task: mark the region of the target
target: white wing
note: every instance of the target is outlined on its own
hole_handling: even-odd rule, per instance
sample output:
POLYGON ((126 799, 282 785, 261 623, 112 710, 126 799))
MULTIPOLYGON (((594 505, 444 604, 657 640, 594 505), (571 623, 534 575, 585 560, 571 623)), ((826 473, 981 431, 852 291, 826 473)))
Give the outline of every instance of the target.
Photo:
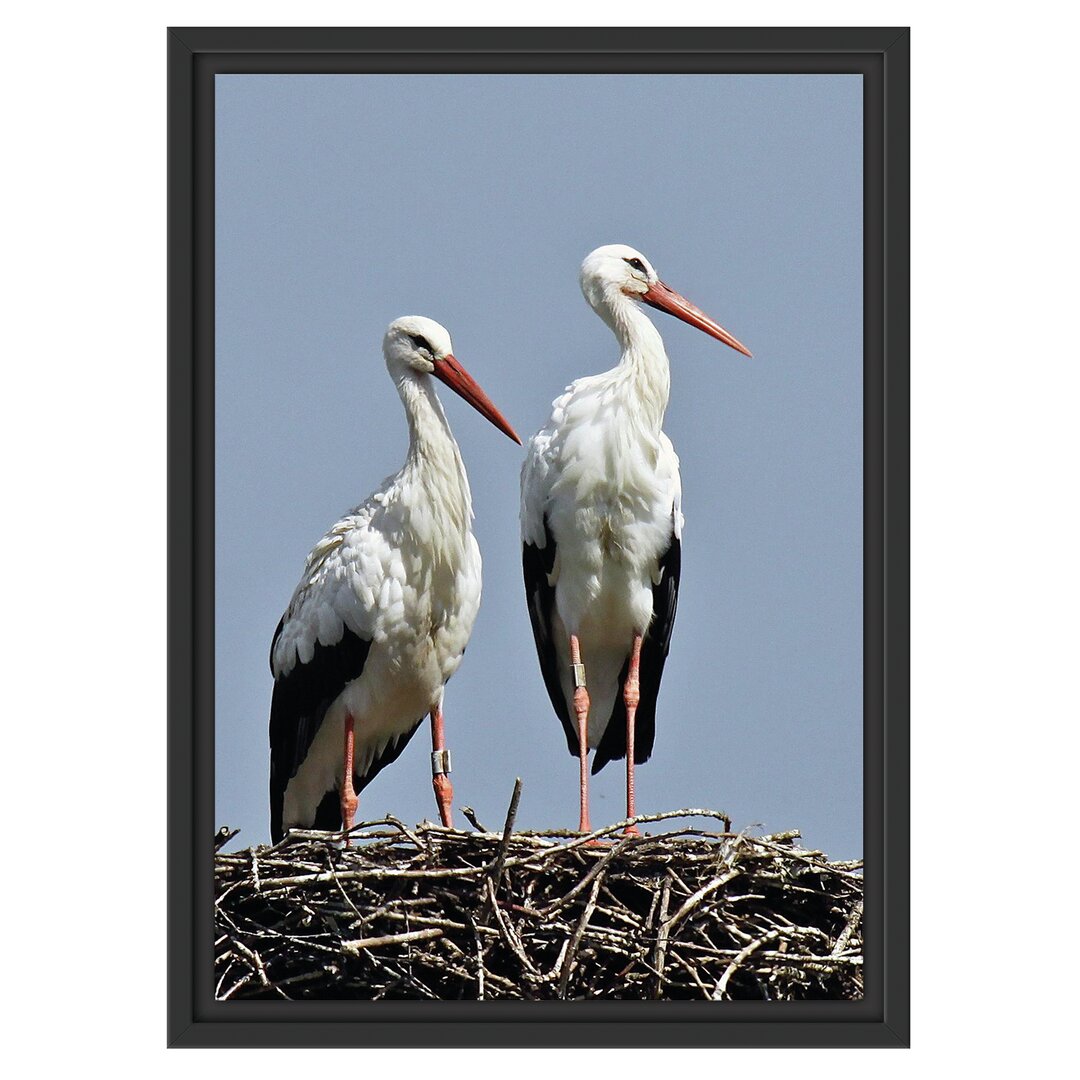
POLYGON ((660 441, 663 456, 670 458, 670 472, 673 491, 673 521, 674 535, 677 540, 681 540, 684 519, 681 506, 682 494, 680 469, 678 457, 668 436, 661 430, 660 441))
POLYGON ((308 663, 312 658, 316 642, 330 647, 342 639, 345 627, 366 641, 378 638, 381 623, 403 603, 404 568, 401 564, 401 548, 393 542, 393 535, 400 531, 400 516, 395 507, 383 505, 384 497, 380 492, 336 522, 312 549, 273 646, 271 665, 275 678, 288 674, 297 661, 308 663))

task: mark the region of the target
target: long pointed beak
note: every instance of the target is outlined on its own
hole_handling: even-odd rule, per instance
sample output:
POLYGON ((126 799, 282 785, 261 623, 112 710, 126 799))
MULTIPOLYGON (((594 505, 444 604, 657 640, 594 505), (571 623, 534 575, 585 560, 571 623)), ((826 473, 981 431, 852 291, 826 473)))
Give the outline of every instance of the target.
POLYGON ((644 303, 670 314, 710 335, 748 357, 752 357, 752 353, 731 334, 683 296, 662 282, 657 281, 640 297, 644 303))
POLYGON ((511 426, 477 383, 452 354, 448 354, 444 357, 434 360, 434 369, 433 374, 471 405, 487 419, 508 436, 520 445, 521 440, 511 426))

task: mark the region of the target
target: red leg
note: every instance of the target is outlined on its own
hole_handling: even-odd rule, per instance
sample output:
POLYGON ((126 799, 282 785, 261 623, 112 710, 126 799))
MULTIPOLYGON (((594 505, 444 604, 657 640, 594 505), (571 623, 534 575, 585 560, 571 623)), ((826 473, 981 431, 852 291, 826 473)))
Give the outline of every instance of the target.
MULTIPOLYGON (((343 827, 346 831, 352 828, 355 818, 358 802, 353 783, 354 745, 354 717, 349 713, 345 718, 344 739, 344 762, 343 779, 340 791, 340 802, 343 827)), ((347 835, 345 841, 346 847, 350 843, 347 835)))
MULTIPOLYGON (((642 635, 635 634, 628 672, 623 691, 627 719, 626 740, 627 747, 626 760, 626 815, 629 819, 635 816, 634 759, 634 748, 636 711, 640 700, 640 690, 639 673, 642 635)), ((641 835, 636 825, 629 825, 624 832, 628 835, 641 835)))
POLYGON ((591 832, 589 809, 587 756, 588 752, 587 727, 590 702, 585 680, 585 670, 581 658, 579 643, 576 635, 570 635, 570 654, 574 685, 574 708, 576 716, 579 744, 580 796, 579 819, 579 831, 585 833, 591 832))
POLYGON ((451 770, 450 755, 445 745, 445 739, 441 703, 431 711, 432 750, 432 762, 433 786, 442 824, 449 828, 453 828, 452 811, 453 788, 449 776, 451 770))

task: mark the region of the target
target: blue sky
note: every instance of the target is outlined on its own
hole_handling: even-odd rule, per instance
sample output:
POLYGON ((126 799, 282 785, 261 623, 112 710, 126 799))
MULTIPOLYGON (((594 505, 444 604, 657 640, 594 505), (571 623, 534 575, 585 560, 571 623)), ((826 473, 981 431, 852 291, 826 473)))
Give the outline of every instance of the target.
MULTIPOLYGON (((660 698, 654 756, 638 773, 638 804, 643 813, 701 805, 726 810, 740 827, 801 828, 806 843, 843 858, 862 854, 862 313, 861 81, 850 76, 218 76, 217 92, 216 619, 216 819, 242 830, 238 844, 266 841, 270 638, 311 546, 335 519, 399 467, 407 444, 404 418, 378 348, 387 322, 402 314, 425 314, 448 326, 457 355, 525 438, 546 421, 551 401, 574 377, 608 368, 618 359, 615 340, 582 300, 576 278, 582 256, 600 243, 628 243, 643 251, 666 279, 752 348, 753 361, 656 312, 672 364, 672 395, 665 427, 681 457, 686 520, 679 612, 660 698)), ((484 601, 466 659, 447 689, 446 716, 458 805, 469 804, 488 825, 501 823, 516 775, 525 780, 519 825, 570 828, 576 823, 576 766, 543 689, 523 598, 517 520, 519 449, 445 390, 442 396, 473 483, 477 535, 485 561, 484 601)), ((362 795, 361 816, 436 817, 424 735, 362 795)), ((593 780, 593 823, 622 817, 623 772, 613 764, 593 780)))

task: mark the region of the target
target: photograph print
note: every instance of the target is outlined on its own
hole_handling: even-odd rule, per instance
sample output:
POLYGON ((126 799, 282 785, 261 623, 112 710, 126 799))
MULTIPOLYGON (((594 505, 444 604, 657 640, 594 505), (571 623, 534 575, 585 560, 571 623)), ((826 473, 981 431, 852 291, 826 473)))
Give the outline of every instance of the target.
POLYGON ((681 1000, 712 1004, 863 998, 864 726, 864 87, 860 75, 217 74, 213 80, 214 290, 214 994, 219 1001, 681 1000))

